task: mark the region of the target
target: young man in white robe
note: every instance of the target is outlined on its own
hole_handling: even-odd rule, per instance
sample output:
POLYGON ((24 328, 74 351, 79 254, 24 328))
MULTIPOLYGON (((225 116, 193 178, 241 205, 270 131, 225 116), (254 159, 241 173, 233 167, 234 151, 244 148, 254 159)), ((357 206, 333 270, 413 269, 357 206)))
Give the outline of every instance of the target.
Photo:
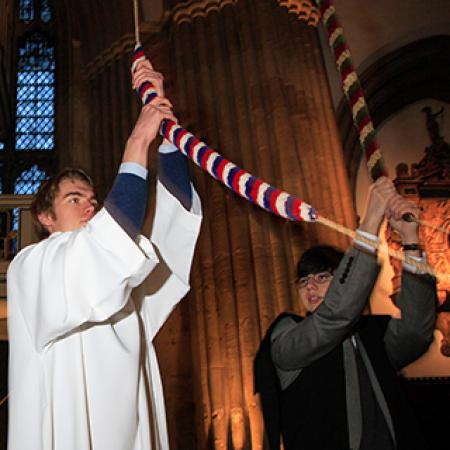
POLYGON ((12 450, 163 450, 169 449, 162 386, 152 340, 174 307, 189 290, 189 273, 201 221, 200 202, 190 182, 182 155, 166 141, 160 148, 160 163, 155 216, 150 240, 138 234, 145 216, 147 193, 147 162, 149 145, 156 138, 162 119, 174 119, 170 103, 164 96, 161 77, 147 61, 140 64, 132 79, 135 85, 147 79, 157 87, 158 97, 144 107, 127 142, 118 176, 103 208, 98 211, 94 190, 89 177, 80 171, 67 170, 53 183, 49 180, 32 205, 35 216, 49 237, 22 250, 10 264, 7 282, 8 289, 10 356, 9 376, 10 398, 8 448, 12 450), (157 266, 160 284, 148 295, 138 298, 130 298, 131 290, 141 284, 157 266))

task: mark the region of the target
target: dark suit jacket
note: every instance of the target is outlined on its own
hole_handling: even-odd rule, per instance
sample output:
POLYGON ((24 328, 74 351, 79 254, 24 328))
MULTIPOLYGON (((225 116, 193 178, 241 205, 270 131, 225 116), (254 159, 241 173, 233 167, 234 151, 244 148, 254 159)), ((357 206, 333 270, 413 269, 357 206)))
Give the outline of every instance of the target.
MULTIPOLYGON (((279 416, 277 410, 264 408, 264 404, 273 401, 281 390, 298 377, 302 371, 328 355, 352 333, 376 281, 379 269, 375 257, 352 247, 346 254, 337 270, 333 281, 322 305, 312 314, 299 323, 287 315, 280 316, 268 331, 255 360, 255 387, 257 391, 267 393, 262 399, 267 430, 273 423, 278 430, 268 435, 272 448, 279 449, 279 416)), ((390 366, 390 370, 394 372, 415 359, 426 350, 432 339, 434 324, 435 291, 432 280, 426 277, 404 273, 402 291, 399 297, 399 305, 402 310, 402 320, 386 318, 379 346, 384 346, 388 357, 386 364, 390 366)))

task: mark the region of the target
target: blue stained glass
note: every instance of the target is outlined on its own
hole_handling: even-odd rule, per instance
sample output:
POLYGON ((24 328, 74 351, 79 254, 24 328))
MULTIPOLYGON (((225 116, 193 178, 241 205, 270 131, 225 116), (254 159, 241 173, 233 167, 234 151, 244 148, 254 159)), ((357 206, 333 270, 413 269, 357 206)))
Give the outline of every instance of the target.
POLYGON ((34 89, 30 89, 29 85, 24 87, 18 87, 17 90, 17 97, 16 95, 17 100, 33 99, 33 97, 34 89))
POLYGON ((19 227, 19 208, 14 208, 12 211, 12 230, 17 231, 18 231, 19 227))
POLYGON ((52 59, 54 58, 53 51, 49 51, 49 49, 44 47, 45 48, 36 49, 37 46, 30 46, 24 50, 24 52, 22 48, 19 55, 21 58, 18 64, 18 69, 21 71, 35 72, 40 71, 49 71, 55 69, 55 65, 52 59), (41 53, 38 56, 36 53, 37 50, 41 53))
MULTIPOLYGON (((14 194, 34 194, 39 189, 41 182, 47 178, 45 171, 39 169, 39 167, 35 164, 30 168, 22 172, 16 179, 14 183, 14 194)), ((14 208, 12 216, 12 229, 17 231, 19 227, 19 208, 14 208)))
POLYGON ((32 112, 33 110, 33 106, 36 102, 18 101, 16 107, 16 115, 20 117, 28 114, 32 112))
POLYGON ((32 119, 19 119, 16 123, 16 133, 24 133, 28 131, 33 131, 34 127, 34 120, 32 119))
POLYGON ((54 73, 51 71, 24 71, 18 73, 17 82, 19 86, 27 85, 32 83, 38 85, 53 85, 55 81, 54 78, 54 73))
POLYGON ((41 0, 41 6, 40 10, 41 14, 41 20, 46 23, 52 20, 53 16, 52 11, 49 0, 41 0))
POLYGON ((55 116, 54 103, 51 101, 38 101, 36 104, 36 111, 35 111, 37 116, 42 116, 53 117, 55 116))
POLYGON ((26 141, 26 136, 22 135, 20 135, 16 140, 16 150, 21 150, 26 148, 25 139, 26 141))
POLYGON ((4 150, 5 149, 5 145, 3 141, 2 143, 0 140, 0 151, 4 150))
POLYGON ((22 100, 54 100, 55 95, 55 91, 53 86, 21 86, 23 87, 18 87, 17 92, 17 100, 21 101, 22 100))
POLYGON ((30 134, 37 133, 53 133, 54 129, 54 122, 53 118, 40 118, 38 119, 34 118, 29 119, 21 119, 17 121, 16 128, 16 132, 26 134, 26 133, 30 134))
POLYGON ((31 194, 35 193, 38 189, 42 181, 47 178, 47 174, 42 170, 35 164, 30 168, 22 172, 16 179, 14 183, 14 194, 31 194))
POLYGON ((24 42, 19 51, 19 56, 17 80, 16 131, 16 151, 54 150, 55 116, 55 71, 54 48, 41 33, 35 32, 24 42))
POLYGON ((36 84, 41 85, 53 85, 55 81, 54 78, 54 73, 50 71, 42 71, 36 73, 36 84))
POLYGON ((35 13, 34 12, 34 0, 20 0, 19 11, 19 18, 22 22, 27 23, 29 23, 34 20, 35 13))
POLYGON ((38 87, 37 90, 37 94, 41 100, 54 100, 55 94, 55 90, 53 86, 46 86, 44 87, 38 87))
POLYGON ((37 143, 36 144, 36 148, 40 150, 53 150, 54 148, 54 136, 52 135, 47 135, 41 134, 43 135, 38 135, 37 143))
POLYGON ((43 133, 53 133, 54 131, 54 120, 51 118, 40 118, 35 121, 35 129, 43 133))
POLYGON ((49 101, 18 101, 17 106, 16 113, 17 117, 21 117, 29 115, 34 115, 38 117, 54 117, 54 106, 53 102, 49 101))
POLYGON ((54 138, 53 134, 39 133, 41 134, 21 134, 20 137, 16 141, 16 150, 19 151, 30 150, 30 148, 33 150, 54 150, 54 138))

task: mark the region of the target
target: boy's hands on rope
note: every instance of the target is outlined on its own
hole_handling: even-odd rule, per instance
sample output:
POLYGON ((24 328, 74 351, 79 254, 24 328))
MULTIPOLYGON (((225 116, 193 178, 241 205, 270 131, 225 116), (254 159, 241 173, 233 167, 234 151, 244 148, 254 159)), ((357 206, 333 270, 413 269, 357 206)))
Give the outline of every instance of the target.
POLYGON ((172 105, 170 101, 164 97, 163 81, 163 77, 160 73, 155 71, 147 59, 139 63, 135 71, 132 75, 132 84, 135 89, 145 81, 152 82, 158 95, 148 104, 143 106, 139 116, 127 142, 122 162, 135 162, 147 168, 148 150, 150 145, 158 134, 162 120, 167 119, 177 121, 172 111, 172 105))
POLYGON ((386 177, 380 177, 370 186, 365 213, 359 228, 374 235, 378 235, 379 229, 385 216, 389 221, 390 225, 401 235, 403 243, 414 243, 418 242, 417 227, 417 223, 413 222, 407 222, 401 218, 405 213, 409 213, 418 218, 419 211, 416 205, 406 200, 398 194, 392 181, 386 177))
POLYGON ((418 207, 413 203, 404 199, 401 195, 397 194, 390 198, 387 207, 386 216, 389 221, 389 223, 396 232, 400 235, 403 244, 419 243, 418 228, 418 224, 413 221, 406 221, 401 218, 406 214, 410 214, 416 218, 419 218, 420 211, 418 207))
POLYGON ((396 195, 397 195, 395 188, 391 180, 386 177, 380 177, 370 186, 367 199, 366 209, 362 220, 359 227, 360 230, 365 231, 374 235, 378 235, 379 229, 384 218, 389 199, 396 195))
MULTIPOLYGON (((133 74, 132 72, 132 86, 134 90, 138 89, 143 83, 148 82, 152 83, 158 96, 149 103, 153 104, 160 97, 164 97, 164 88, 163 84, 164 78, 162 74, 155 71, 152 65, 148 59, 144 59, 143 61, 139 62, 133 74)), ((178 123, 178 119, 174 116, 169 118, 177 123, 178 123)), ((163 143, 164 144, 171 144, 165 137, 163 143)))
POLYGON ((164 97, 164 88, 163 84, 164 78, 162 74, 155 71, 152 65, 148 59, 144 59, 138 63, 135 70, 132 74, 132 86, 134 90, 138 89, 144 82, 148 82, 152 83, 156 91, 158 97, 164 97))

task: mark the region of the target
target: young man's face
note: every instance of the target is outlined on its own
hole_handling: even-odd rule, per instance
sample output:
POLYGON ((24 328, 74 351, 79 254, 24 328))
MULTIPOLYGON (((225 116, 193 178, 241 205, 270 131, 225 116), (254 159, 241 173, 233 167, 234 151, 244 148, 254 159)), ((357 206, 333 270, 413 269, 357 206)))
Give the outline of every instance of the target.
POLYGON ((85 225, 95 214, 97 207, 97 201, 93 189, 87 182, 80 180, 67 178, 60 181, 58 192, 53 203, 53 214, 49 211, 41 213, 38 217, 43 226, 48 230, 50 234, 56 232, 72 231, 85 225))
POLYGON ((307 276, 300 278, 297 283, 300 297, 301 300, 308 312, 313 312, 323 301, 326 293, 334 276, 329 272, 326 271, 315 274, 311 274, 307 276))

